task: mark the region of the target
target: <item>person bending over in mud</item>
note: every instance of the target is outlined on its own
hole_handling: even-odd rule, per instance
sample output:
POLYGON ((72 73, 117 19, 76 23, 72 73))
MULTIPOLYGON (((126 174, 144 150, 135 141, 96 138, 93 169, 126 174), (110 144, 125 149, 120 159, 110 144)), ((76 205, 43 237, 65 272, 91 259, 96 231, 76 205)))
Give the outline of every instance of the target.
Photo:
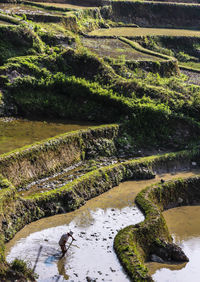
POLYGON ((66 244, 70 236, 72 239, 72 241, 75 240, 73 236, 72 237, 73 233, 71 230, 70 232, 66 232, 68 233, 62 235, 59 241, 60 249, 61 247, 62 254, 64 257, 64 253, 65 254, 67 250, 66 248, 66 244))

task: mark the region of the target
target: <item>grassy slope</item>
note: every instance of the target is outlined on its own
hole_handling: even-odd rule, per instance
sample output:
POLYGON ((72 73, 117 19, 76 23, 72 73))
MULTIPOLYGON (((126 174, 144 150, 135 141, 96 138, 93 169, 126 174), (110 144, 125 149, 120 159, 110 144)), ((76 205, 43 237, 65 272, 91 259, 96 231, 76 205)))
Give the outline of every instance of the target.
MULTIPOLYGON (((9 72, 14 68, 20 73, 24 74, 28 72, 29 76, 18 77, 13 83, 13 81, 7 86, 7 98, 12 100, 17 107, 19 112, 27 115, 32 114, 39 114, 43 115, 47 113, 52 116, 63 117, 74 117, 79 118, 80 116, 86 120, 96 120, 105 122, 120 121, 127 115, 132 126, 132 130, 136 129, 145 131, 148 127, 147 120, 153 124, 152 130, 159 128, 161 134, 168 135, 168 120, 175 114, 184 114, 199 121, 199 105, 198 98, 199 88, 186 85, 181 78, 162 78, 157 75, 149 75, 144 78, 126 79, 116 74, 114 70, 107 64, 97 57, 89 53, 84 49, 77 52, 70 50, 59 53, 54 53, 49 56, 44 55, 26 58, 27 57, 9 60, 7 65, 3 66, 0 70, 4 75, 9 72), (158 121, 158 115, 163 121, 162 127, 158 121), (77 108, 77 104, 82 100, 82 107, 77 108)), ((152 132, 152 137, 156 132, 152 132)))
MULTIPOLYGON (((53 43, 50 46, 43 44, 38 36, 42 31, 39 23, 35 29, 35 32, 23 27, 6 27, 6 36, 0 38, 3 57, 1 63, 0 72, 1 78, 0 82, 5 102, 13 104, 20 115, 48 115, 62 117, 75 117, 87 120, 109 121, 120 121, 124 127, 135 139, 139 144, 147 141, 154 146, 158 143, 184 145, 197 139, 199 135, 199 113, 200 107, 199 87, 185 85, 183 77, 161 77, 157 74, 146 73, 136 68, 132 70, 123 62, 119 63, 118 67, 99 58, 83 48, 77 35, 73 35, 77 48, 76 52, 70 49, 64 50, 53 43), (16 50, 13 38, 20 44, 16 50), (13 70, 17 71, 16 78, 11 75, 13 70), (130 73, 130 79, 123 75, 130 73), (33 56, 26 56, 27 52, 33 56)), ((79 18, 73 17, 73 30, 86 30, 88 16, 82 14, 79 18)), ((97 13, 97 21, 90 17, 90 28, 97 27, 101 21, 97 13)), ((1 238, 1 262, 5 267, 3 255, 3 238, 1 238)), ((52 35, 50 39, 56 37, 52 35)))
POLYGON ((0 45, 0 65, 1 65, 6 62, 7 59, 11 57, 20 56, 27 54, 33 54, 37 52, 41 52, 43 48, 43 45, 41 41, 38 36, 25 26, 1 26, 0 29, 0 38, 1 36, 0 45))

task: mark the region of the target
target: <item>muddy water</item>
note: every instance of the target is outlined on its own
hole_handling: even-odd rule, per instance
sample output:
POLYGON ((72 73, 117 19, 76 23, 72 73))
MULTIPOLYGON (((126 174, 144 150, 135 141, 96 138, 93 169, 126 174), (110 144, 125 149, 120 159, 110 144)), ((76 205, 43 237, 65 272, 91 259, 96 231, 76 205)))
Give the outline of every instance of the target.
POLYGON ((165 264, 164 266, 160 264, 156 263, 151 263, 150 266, 151 273, 155 273, 153 277, 155 281, 162 282, 168 281, 185 282, 190 281, 195 282, 199 282, 200 272, 199 264, 200 252, 200 206, 188 206, 184 207, 180 207, 169 210, 163 213, 168 225, 169 230, 173 237, 175 242, 181 247, 189 258, 190 261, 187 263, 175 265, 169 265, 165 264))
POLYGON ((39 276, 38 281, 86 281, 86 277, 96 278, 100 281, 117 281, 121 282, 129 280, 120 265, 113 250, 113 240, 118 230, 128 225, 137 223, 145 219, 139 209, 134 204, 135 195, 146 186, 158 181, 162 178, 166 180, 178 177, 188 177, 200 172, 196 170, 192 172, 183 172, 175 174, 167 174, 158 176, 154 179, 143 181, 133 181, 125 182, 105 193, 95 198, 88 201, 85 206, 73 212, 42 219, 32 223, 17 233, 13 240, 8 243, 6 247, 7 259, 10 261, 17 257, 27 260, 34 267, 38 255, 39 258, 35 270, 39 276), (61 259, 61 255, 58 244, 60 236, 68 230, 73 230, 75 239, 77 239, 69 249, 66 256, 61 259))
POLYGON ((26 145, 32 144, 32 143, 64 133, 80 129, 86 129, 93 124, 78 122, 68 121, 62 122, 60 121, 56 122, 34 121, 19 119, 4 118, 0 118, 0 154, 8 152, 26 145))

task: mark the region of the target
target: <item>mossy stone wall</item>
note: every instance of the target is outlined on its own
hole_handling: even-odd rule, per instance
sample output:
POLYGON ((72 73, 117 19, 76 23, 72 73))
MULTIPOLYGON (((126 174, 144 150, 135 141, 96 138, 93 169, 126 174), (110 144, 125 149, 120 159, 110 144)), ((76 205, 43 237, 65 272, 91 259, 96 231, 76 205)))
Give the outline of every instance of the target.
POLYGON ((182 205, 200 204, 200 176, 197 176, 186 179, 179 179, 174 181, 170 181, 163 184, 157 184, 146 188, 139 193, 136 198, 136 203, 143 212, 145 216, 145 220, 141 223, 127 227, 119 232, 115 238, 114 247, 119 259, 127 272, 133 281, 153 281, 151 277, 148 274, 148 269, 144 266, 144 261, 148 260, 151 253, 156 245, 162 246, 163 242, 172 242, 172 239, 169 233, 166 223, 162 214, 163 210, 182 205))
MULTIPOLYGON (((2 261, 1 262, 2 270, 6 264, 4 256, 4 242, 9 240, 22 228, 27 224, 43 217, 74 210, 83 205, 85 201, 100 194, 117 185, 121 182, 130 179, 146 179, 154 177, 153 170, 159 170, 180 169, 184 163, 183 168, 191 166, 193 161, 198 161, 199 157, 199 149, 191 151, 185 151, 177 153, 171 153, 159 156, 148 157, 124 162, 106 167, 90 172, 60 188, 40 194, 36 194, 31 197, 23 198, 19 197, 15 188, 9 181, 1 177, 1 192, 3 196, 0 199, 2 209, 0 214, 1 248, 0 252, 2 261), (180 167, 176 164, 179 163, 180 167)), ((162 218, 157 208, 151 209, 151 203, 147 198, 148 204, 140 205, 143 210, 145 209, 150 219, 153 219, 153 228, 148 221, 142 225, 143 231, 135 226, 128 228, 127 240, 133 241, 137 237, 141 238, 136 245, 132 244, 131 248, 128 247, 128 255, 133 257, 133 262, 136 268, 131 266, 133 273, 137 273, 138 277, 147 277, 145 268, 140 260, 138 256, 142 258, 146 255, 145 250, 141 247, 150 231, 152 236, 149 236, 148 245, 149 246, 155 232, 162 235, 163 238, 168 238, 168 234, 162 218), (131 232, 137 228, 137 233, 131 232), (130 234, 133 239, 128 238, 130 234), (136 253, 133 254, 134 249, 136 253)), ((117 135, 119 126, 114 125, 105 127, 101 127, 84 131, 81 134, 82 140, 86 147, 90 145, 97 138, 101 139, 101 137, 111 139, 117 135)), ((27 150, 33 150, 32 146, 26 150, 16 152, 10 155, 5 155, 4 164, 6 170, 6 156, 8 168, 16 163, 21 170, 16 177, 20 179, 23 169, 23 165, 28 159, 27 150), (15 158, 19 155, 19 159, 15 158)), ((60 149, 59 144, 55 149, 55 158, 58 149, 60 149)), ((35 167, 40 166, 39 162, 35 167)), ((37 145, 44 146, 43 143, 37 145)), ((135 274, 128 273, 130 276, 135 274)), ((46 155, 49 155, 47 150, 46 155)))
POLYGON ((64 134, 58 136, 20 149, 7 154, 0 155, 0 173, 16 186, 21 186, 36 179, 46 176, 60 169, 74 164, 84 159, 87 152, 90 147, 97 139, 101 143, 102 139, 108 139, 112 142, 107 142, 107 148, 101 149, 100 155, 106 154, 106 150, 110 150, 109 146, 113 145, 112 140, 117 136, 119 127, 118 125, 110 125, 106 126, 102 126, 91 129, 78 131, 64 134))
MULTIPOLYGON (((184 152, 167 154, 160 156, 142 158, 137 160, 133 160, 117 164, 99 169, 86 174, 85 175, 62 187, 51 191, 40 194, 35 194, 32 196, 25 199, 18 198, 18 200, 14 199, 18 197, 17 194, 13 197, 8 194, 7 199, 15 200, 15 204, 3 211, 3 217, 8 224, 4 224, 3 229, 7 239, 12 238, 17 231, 21 229, 24 225, 42 217, 70 211, 75 209, 84 204, 86 200, 96 196, 119 184, 121 182, 130 179, 146 179, 154 177, 153 170, 157 170, 161 167, 162 171, 166 170, 180 169, 184 163, 183 160, 185 160, 185 164, 182 168, 189 168, 192 160, 193 162, 199 154, 198 150, 194 152, 184 152), (180 163, 179 169, 176 164, 176 163, 180 163)), ((110 134, 109 129, 106 133, 110 134)))

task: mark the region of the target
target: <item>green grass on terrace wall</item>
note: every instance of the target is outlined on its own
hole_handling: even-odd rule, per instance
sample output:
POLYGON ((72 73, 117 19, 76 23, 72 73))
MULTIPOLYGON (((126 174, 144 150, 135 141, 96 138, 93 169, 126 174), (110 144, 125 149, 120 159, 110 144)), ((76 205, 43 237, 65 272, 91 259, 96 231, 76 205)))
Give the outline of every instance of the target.
MULTIPOLYGON (((1 205, 6 202, 6 210, 1 211, 1 216, 8 225, 1 225, 1 234, 5 236, 6 240, 11 239, 17 231, 21 229, 24 225, 42 217, 52 215, 60 212, 61 207, 66 211, 70 211, 75 209, 81 205, 90 198, 100 194, 109 189, 119 184, 119 182, 129 179, 141 179, 153 177, 152 170, 160 168, 167 170, 172 167, 184 164, 190 166, 192 161, 198 161, 199 157, 199 150, 198 148, 191 151, 184 151, 176 153, 171 153, 159 156, 148 157, 117 164, 91 172, 68 184, 63 187, 50 192, 39 194, 22 200, 14 193, 12 184, 1 178, 3 185, 5 192, 5 198, 1 200, 1 205), (17 213, 20 220, 16 220, 12 215, 17 213)), ((1 250, 2 268, 5 263, 3 250, 4 246, 3 244, 4 240, 2 236, 2 246, 1 250)), ((145 270, 140 265, 139 267, 144 275, 145 270)))
POLYGON ((113 140, 118 135, 119 125, 104 125, 106 126, 93 127, 89 129, 77 131, 59 135, 55 137, 30 145, 2 155, 0 155, 0 173, 11 181, 14 185, 18 186, 34 180, 48 175, 64 167, 69 166, 84 159, 88 144, 92 143, 95 140, 103 138, 113 140))

